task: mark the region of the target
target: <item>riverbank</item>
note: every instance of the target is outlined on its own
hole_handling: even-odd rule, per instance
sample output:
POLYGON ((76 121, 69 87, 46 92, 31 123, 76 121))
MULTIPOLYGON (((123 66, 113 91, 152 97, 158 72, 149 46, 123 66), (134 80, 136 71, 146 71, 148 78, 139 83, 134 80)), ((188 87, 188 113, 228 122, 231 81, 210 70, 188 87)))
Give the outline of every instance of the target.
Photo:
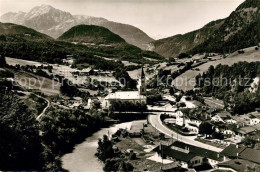
MULTIPOLYGON (((162 165, 161 162, 162 162, 161 157, 159 157, 157 153, 152 150, 157 147, 160 143, 167 144, 172 144, 174 140, 171 138, 166 138, 161 134, 152 126, 148 124, 146 120, 136 121, 133 122, 130 130, 120 130, 113 135, 108 145, 112 144, 110 148, 117 152, 117 153, 102 160, 106 163, 104 167, 105 170, 112 171, 123 170, 116 165, 123 162, 133 167, 134 171, 143 171, 148 170, 150 171, 159 170, 162 165), (108 163, 112 161, 115 163, 108 163)), ((98 152, 98 156, 102 158, 108 154, 109 149, 105 149, 101 147, 98 152)), ((164 160, 164 165, 174 163, 168 160, 164 160)))
POLYGON ((46 170, 53 170, 57 171, 64 170, 61 166, 61 158, 63 155, 72 151, 74 146, 84 141, 86 137, 90 136, 101 128, 107 127, 107 126, 111 125, 111 121, 107 121, 100 113, 94 112, 91 114, 87 114, 81 110, 72 110, 62 109, 56 108, 52 106, 39 122, 41 127, 42 134, 41 136, 42 144, 44 148, 44 152, 43 154, 45 161, 43 169, 46 170))
MULTIPOLYGON (((128 112, 130 113, 112 113, 107 116, 103 114, 97 116, 102 116, 102 120, 101 121, 99 117, 95 118, 98 119, 97 123, 95 124, 90 123, 87 130, 83 130, 79 132, 74 136, 73 135, 73 140, 67 147, 66 145, 67 148, 62 150, 62 154, 60 154, 60 159, 62 163, 66 162, 66 165, 62 165, 62 170, 70 170, 75 171, 74 168, 76 169, 86 167, 85 165, 79 165, 79 163, 75 161, 75 163, 73 157, 82 157, 80 158, 85 159, 89 156, 83 155, 82 156, 82 152, 86 152, 85 148, 89 146, 89 152, 92 156, 96 152, 97 146, 96 148, 98 138, 96 138, 94 134, 103 133, 99 138, 103 138, 101 137, 105 134, 107 135, 108 133, 102 131, 117 126, 121 126, 121 124, 138 120, 146 120, 148 115, 148 111, 147 113, 132 113, 128 112), (94 143, 92 139, 90 139, 90 143, 88 139, 92 138, 93 136, 97 140, 94 143), (69 161, 73 162, 76 164, 78 164, 78 167, 73 165, 69 161), (77 148, 82 151, 77 152, 77 148), (67 156, 67 161, 66 158, 65 159, 65 160, 62 158, 67 156)), ((90 163, 84 162, 80 162, 84 164, 88 164, 90 163)), ((111 132, 110 130, 110 134, 114 132, 113 128, 111 132)), ((87 160, 91 162, 92 160, 87 160)), ((96 157, 93 158, 96 159, 96 157)))
MULTIPOLYGON (((117 131, 120 127, 124 126, 124 124, 128 124, 125 126, 128 127, 129 123, 133 123, 131 121, 143 119, 147 119, 147 114, 141 113, 137 113, 133 114, 129 113, 113 113, 108 116, 110 117, 105 116, 105 120, 99 121, 99 124, 93 125, 90 130, 84 131, 77 133, 78 136, 75 141, 71 144, 69 148, 64 151, 61 157, 62 167, 63 170, 76 171, 73 169, 82 169, 87 168, 86 165, 92 166, 93 165, 88 163, 88 162, 92 162, 99 165, 100 167, 100 163, 101 162, 97 163, 97 158, 93 155, 91 161, 88 157, 95 154, 97 149, 97 142, 100 137, 101 139, 103 135, 107 135, 109 130, 109 134, 111 134, 117 131), (80 160, 76 161, 74 158, 78 159, 79 158, 83 159, 88 159, 87 162, 83 162, 80 160), (90 155, 84 155, 82 152, 89 154, 90 155), (77 164, 76 166, 73 164, 77 164), (82 164, 78 163, 81 162, 82 164), (106 130, 106 132, 103 131, 106 130), (116 130, 114 129, 117 128, 116 130), (98 135, 99 137, 96 136, 98 135), (88 149, 85 148, 90 148, 88 149), (80 151, 77 150, 82 150, 80 151)), ((92 171, 96 169, 94 169, 89 170, 92 171)))
POLYGON ((93 134, 89 137, 85 138, 85 139, 82 143, 75 145, 73 149, 70 153, 64 154, 61 158, 62 164, 62 168, 66 170, 71 171, 83 172, 88 171, 99 172, 103 172, 103 167, 104 165, 95 155, 98 145, 98 139, 103 137, 103 135, 110 135, 114 133, 120 128, 130 128, 132 123, 133 122, 125 122, 127 123, 115 124, 107 128, 103 128, 99 130, 93 134))

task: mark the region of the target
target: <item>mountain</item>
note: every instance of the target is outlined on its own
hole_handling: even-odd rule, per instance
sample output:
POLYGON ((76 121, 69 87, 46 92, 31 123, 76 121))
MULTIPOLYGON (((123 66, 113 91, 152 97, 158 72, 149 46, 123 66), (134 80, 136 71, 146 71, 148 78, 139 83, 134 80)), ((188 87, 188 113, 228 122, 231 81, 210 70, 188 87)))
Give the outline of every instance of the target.
POLYGON ((0 21, 0 35, 2 35, 2 39, 4 37, 9 37, 13 36, 26 38, 31 39, 52 39, 52 38, 44 34, 38 32, 32 29, 28 28, 24 26, 14 24, 10 23, 1 23, 0 21))
POLYGON ((20 12, 16 13, 12 12, 9 12, 1 16, 1 18, 0 18, 2 22, 8 23, 23 24, 23 23, 25 16, 26 13, 24 12, 20 12))
POLYGON ((260 0, 247 0, 237 7, 237 8, 229 17, 225 19, 223 25, 211 35, 210 34, 208 40, 194 48, 190 53, 207 52, 215 52, 222 53, 233 52, 237 50, 252 46, 258 45, 260 41, 260 0))
POLYGON ((124 39, 105 28, 98 26, 79 25, 74 27, 62 35, 60 39, 56 40, 46 35, 24 26, 8 23, 0 23, 0 52, 2 56, 10 57, 43 62, 62 64, 62 59, 67 58, 67 55, 72 55, 76 60, 78 65, 86 64, 89 66, 94 66, 98 69, 110 70, 114 70, 117 68, 124 68, 124 66, 121 62, 122 60, 141 64, 151 64, 156 63, 152 60, 155 59, 159 62, 164 60, 164 58, 156 53, 155 52, 145 51, 133 45, 128 44, 124 39), (71 41, 80 41, 87 42, 91 41, 95 43, 95 46, 89 45, 71 43, 71 41), (99 44, 105 44, 109 44, 109 46, 99 44))
POLYGON ((182 35, 177 35, 167 38, 155 41, 150 43, 150 49, 166 57, 177 57, 180 53, 187 52, 193 54, 197 53, 210 52, 220 53, 227 52, 232 52, 244 48, 257 45, 260 41, 260 0, 247 0, 238 6, 236 10, 232 12, 230 16, 224 19, 219 20, 211 22, 202 28, 198 30, 182 35))
POLYGON ((27 13, 21 12, 16 13, 10 12, 5 14, 0 17, 0 22, 5 22, 19 24, 32 28, 38 31, 46 34, 54 38, 57 38, 72 27, 78 25, 82 24, 89 25, 95 25, 102 26, 108 29, 121 37, 125 40, 130 44, 137 46, 143 49, 145 49, 148 43, 154 41, 149 36, 139 29, 133 26, 125 24, 110 21, 103 18, 94 17, 79 15, 71 15, 70 13, 59 10, 52 7, 48 5, 42 5, 35 7, 27 13))
POLYGON ((193 49, 193 48, 207 40, 209 35, 210 35, 222 25, 224 20, 218 20, 209 23, 202 28, 195 31, 190 32, 183 35, 179 34, 174 36, 162 39, 151 42, 149 46, 151 47, 150 50, 152 50, 156 52, 165 57, 173 58, 178 56, 181 52, 186 52, 193 49))
POLYGON ((73 27, 61 35, 58 39, 59 40, 61 40, 71 42, 93 43, 98 44, 111 44, 122 43, 126 43, 124 39, 117 35, 112 32, 106 28, 98 26, 92 25, 79 25, 73 27))

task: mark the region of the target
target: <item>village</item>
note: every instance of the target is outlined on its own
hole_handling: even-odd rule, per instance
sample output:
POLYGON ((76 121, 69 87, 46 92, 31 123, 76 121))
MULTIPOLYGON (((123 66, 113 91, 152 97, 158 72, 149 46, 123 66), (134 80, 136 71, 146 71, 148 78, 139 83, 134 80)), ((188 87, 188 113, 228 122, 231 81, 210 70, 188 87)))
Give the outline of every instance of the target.
MULTIPOLYGON (((143 120, 133 122, 130 130, 121 129, 114 134, 110 133, 108 136, 113 144, 113 148, 115 152, 128 153, 135 154, 135 158, 129 159, 138 171, 153 171, 160 168, 166 171, 176 170, 179 171, 193 171, 217 170, 244 171, 250 169, 259 169, 260 159, 260 150, 259 146, 260 138, 260 113, 258 108, 253 112, 242 115, 233 115, 225 108, 223 101, 210 97, 202 97, 203 101, 195 98, 196 92, 196 88, 193 89, 193 93, 185 92, 177 89, 171 90, 160 85, 159 89, 148 88, 148 83, 156 73, 150 73, 155 70, 154 66, 146 66, 128 73, 137 83, 137 88, 132 90, 124 90, 122 83, 113 76, 114 71, 107 71, 97 70, 90 67, 81 69, 71 68, 74 59, 68 55, 68 58, 63 60, 64 65, 47 64, 43 64, 36 62, 26 62, 22 60, 7 58, 7 63, 15 66, 26 63, 27 67, 31 65, 33 69, 40 68, 49 75, 60 76, 69 80, 80 90, 87 93, 88 97, 79 97, 53 96, 51 99, 51 104, 60 108, 69 109, 83 109, 86 113, 94 109, 110 116, 115 116, 118 121, 117 115, 121 114, 134 116, 134 119, 139 119, 139 113, 143 120), (125 113, 123 106, 131 107, 125 113), (156 95, 160 95, 158 99, 154 98, 156 95)), ((171 66, 170 70, 181 70, 182 67, 177 63, 176 69, 171 65, 164 65, 157 67, 157 72, 161 67, 164 72, 171 66)), ((197 67, 196 63, 205 63, 213 58, 209 57, 206 61, 203 57, 201 60, 193 60, 193 68, 197 67)), ((180 59, 181 63, 187 63, 186 59, 180 59)), ((220 56, 211 55, 215 58, 221 59, 220 56)))
POLYGON ((165 172, 260 172, 260 16, 260 0, 139 0, 83 0, 79 1, 67 0, 28 0, 14 1, 0 0, 0 143, 0 171, 55 171, 78 172, 119 172, 142 171, 165 172))

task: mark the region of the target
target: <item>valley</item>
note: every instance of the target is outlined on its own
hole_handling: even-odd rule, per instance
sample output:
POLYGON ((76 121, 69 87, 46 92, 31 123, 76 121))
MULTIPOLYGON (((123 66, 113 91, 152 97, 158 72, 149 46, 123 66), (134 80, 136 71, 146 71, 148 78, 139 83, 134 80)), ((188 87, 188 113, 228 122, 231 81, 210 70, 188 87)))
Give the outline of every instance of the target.
POLYGON ((26 12, 10 12, 0 16, 0 158, 0 170, 7 171, 104 171, 210 171, 214 172, 231 171, 259 171, 260 167, 260 55, 259 18, 260 2, 255 0, 246 0, 240 5, 226 18, 210 22, 202 28, 188 33, 158 40, 154 40, 141 30, 131 25, 114 22, 103 18, 71 14, 48 5, 37 6, 26 12))

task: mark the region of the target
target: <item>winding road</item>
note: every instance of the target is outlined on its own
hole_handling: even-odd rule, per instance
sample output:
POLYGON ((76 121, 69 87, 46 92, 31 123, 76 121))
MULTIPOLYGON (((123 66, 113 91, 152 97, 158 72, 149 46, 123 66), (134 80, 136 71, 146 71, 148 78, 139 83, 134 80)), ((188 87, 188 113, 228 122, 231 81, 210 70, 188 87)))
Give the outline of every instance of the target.
POLYGON ((36 96, 43 99, 47 102, 47 106, 44 108, 41 114, 37 116, 36 120, 39 121, 40 121, 41 117, 45 114, 46 110, 48 109, 50 105, 50 101, 47 99, 36 94, 35 93, 36 96))
POLYGON ((187 144, 193 145, 199 147, 210 150, 218 152, 220 152, 224 149, 219 148, 206 144, 203 143, 195 140, 196 136, 184 136, 177 133, 171 130, 162 124, 160 117, 161 114, 156 114, 158 115, 149 115, 148 119, 150 124, 160 132, 170 137, 173 137, 174 139, 178 139, 178 140, 187 144))

